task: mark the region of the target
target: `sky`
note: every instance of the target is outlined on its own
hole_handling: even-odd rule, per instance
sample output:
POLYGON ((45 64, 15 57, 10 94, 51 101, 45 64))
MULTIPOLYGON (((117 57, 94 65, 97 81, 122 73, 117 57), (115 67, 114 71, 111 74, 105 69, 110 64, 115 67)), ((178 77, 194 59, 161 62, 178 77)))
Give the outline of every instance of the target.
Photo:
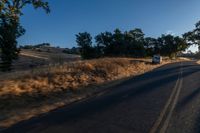
MULTIPOLYGON (((48 42, 55 46, 66 47, 70 48, 76 45, 76 39, 75 34, 86 31, 90 33, 93 37, 101 32, 108 31, 112 31, 117 28, 123 31, 132 29, 137 28, 141 28, 145 34, 146 37, 157 37, 163 34, 169 33, 175 35, 180 36, 184 33, 193 29, 196 22, 200 20, 200 0, 48 0, 51 9, 51 13, 47 14, 41 9, 34 10, 30 5, 23 9, 24 14, 21 18, 21 22, 22 26, 26 29, 26 33, 18 39, 19 45, 33 44, 37 44, 45 42, 48 42)), ((197 49, 193 46, 190 50, 194 51, 197 49)))

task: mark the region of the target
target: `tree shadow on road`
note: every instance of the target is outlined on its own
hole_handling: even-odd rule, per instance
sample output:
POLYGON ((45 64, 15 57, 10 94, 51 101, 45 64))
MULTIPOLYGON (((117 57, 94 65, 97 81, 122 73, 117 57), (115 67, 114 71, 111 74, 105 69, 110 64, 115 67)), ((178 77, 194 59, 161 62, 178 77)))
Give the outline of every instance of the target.
MULTIPOLYGON (((185 107, 187 106, 185 105, 191 104, 192 104, 192 103, 195 99, 199 97, 200 93, 200 88, 195 89, 190 95, 189 95, 182 100, 177 107, 177 110, 180 111, 185 107)), ((195 130, 192 132, 196 133, 200 133, 200 115, 196 118, 195 123, 193 126, 193 130, 195 130)), ((200 110, 197 110, 199 111, 194 113, 196 113, 200 112, 200 110)), ((199 108, 198 106, 197 108, 199 108)), ((189 115, 188 113, 187 115, 189 115)))
POLYGON ((179 110, 194 100, 200 93, 200 88, 195 89, 190 95, 189 95, 182 100, 177 107, 179 110))
MULTIPOLYGON (((151 92, 155 91, 161 88, 161 86, 165 86, 167 84, 171 83, 175 84, 176 81, 178 77, 179 73, 178 69, 181 67, 173 64, 168 68, 163 71, 163 67, 159 68, 152 72, 147 73, 143 75, 138 76, 123 83, 122 84, 112 88, 111 89, 117 91, 110 95, 94 98, 84 102, 78 102, 78 103, 55 110, 48 114, 32 119, 29 121, 20 122, 20 123, 15 125, 7 131, 9 132, 20 130, 20 132, 24 132, 28 130, 30 130, 31 125, 34 123, 44 123, 49 126, 54 125, 61 125, 69 121, 75 121, 78 119, 89 116, 97 112, 101 112, 119 104, 125 100, 130 100, 143 94, 147 94, 151 92), (127 95, 128 93, 129 95, 126 99, 122 99, 119 97, 125 96, 127 95), (19 128, 23 125, 23 129, 19 128)), ((196 70, 185 72, 182 77, 186 77, 198 71, 200 71, 200 69, 196 69, 196 70)), ((190 95, 190 99, 196 95, 194 94, 190 95)), ((183 68, 190 67, 191 67, 191 65, 187 65, 183 68)), ((164 89, 168 89, 170 88, 166 88, 164 89)), ((185 104, 187 101, 186 99, 185 104)))

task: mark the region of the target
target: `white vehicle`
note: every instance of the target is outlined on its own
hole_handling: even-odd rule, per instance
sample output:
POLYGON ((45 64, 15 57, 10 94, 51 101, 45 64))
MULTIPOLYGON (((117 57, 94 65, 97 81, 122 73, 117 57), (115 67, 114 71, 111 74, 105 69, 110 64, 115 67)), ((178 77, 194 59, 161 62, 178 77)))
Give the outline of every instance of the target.
POLYGON ((152 63, 158 64, 162 63, 162 56, 158 55, 154 55, 152 59, 152 63))

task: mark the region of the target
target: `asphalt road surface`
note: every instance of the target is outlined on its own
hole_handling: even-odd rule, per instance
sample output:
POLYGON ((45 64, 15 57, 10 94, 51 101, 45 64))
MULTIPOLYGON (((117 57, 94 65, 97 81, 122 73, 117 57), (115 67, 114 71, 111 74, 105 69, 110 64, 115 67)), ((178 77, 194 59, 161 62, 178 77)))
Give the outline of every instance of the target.
POLYGON ((111 88, 109 90, 106 94, 67 106, 38 117, 17 124, 1 132, 10 133, 200 133, 200 65, 198 65, 194 62, 183 62, 181 63, 176 63, 163 66, 153 71, 126 81, 121 84, 111 88))

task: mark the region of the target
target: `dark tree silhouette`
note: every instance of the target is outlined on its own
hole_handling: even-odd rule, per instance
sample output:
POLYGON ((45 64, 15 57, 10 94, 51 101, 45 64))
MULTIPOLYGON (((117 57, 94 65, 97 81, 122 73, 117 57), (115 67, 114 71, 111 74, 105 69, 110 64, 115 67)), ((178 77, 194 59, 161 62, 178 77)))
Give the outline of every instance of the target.
POLYGON ((101 33, 95 37, 95 38, 97 45, 99 48, 101 52, 99 53, 102 54, 104 56, 111 56, 112 54, 113 36, 111 32, 103 32, 105 33, 101 33))
POLYGON ((130 45, 129 50, 131 52, 129 52, 132 56, 137 57, 144 57, 146 55, 144 45, 144 34, 142 30, 138 28, 137 28, 133 30, 130 30, 128 33, 131 38, 129 44, 130 45))
POLYGON ((188 48, 189 45, 188 44, 183 38, 177 36, 175 37, 171 35, 162 35, 162 37, 161 37, 159 42, 161 47, 161 54, 167 56, 169 56, 171 58, 176 57, 179 52, 183 51, 188 48))
POLYGON ((118 29, 115 29, 114 32, 112 39, 113 37, 113 39, 111 47, 112 49, 112 54, 116 56, 122 56, 123 55, 124 47, 123 45, 124 39, 123 33, 118 29))
POLYGON ((19 48, 17 48, 17 43, 16 39, 20 36, 24 34, 24 30, 19 24, 15 22, 11 22, 8 24, 7 22, 1 21, 0 22, 0 44, 1 54, 0 52, 1 58, 1 62, 0 67, 2 71, 7 71, 11 69, 11 65, 12 61, 13 60, 18 58, 19 48))
POLYGON ((144 46, 146 51, 146 55, 149 56, 153 56, 155 54, 159 54, 160 53, 160 49, 159 44, 157 39, 149 37, 145 38, 144 46))
POLYGON ((82 33, 78 33, 76 36, 76 40, 77 44, 80 48, 81 55, 83 59, 89 59, 94 58, 96 57, 95 48, 92 47, 92 38, 90 34, 86 32, 82 33))
POLYGON ((130 31, 126 31, 123 33, 118 29, 116 29, 115 31, 114 29, 114 33, 108 32, 101 33, 95 37, 97 45, 98 46, 100 47, 101 51, 100 53, 104 56, 130 56, 139 57, 144 56, 145 52, 144 45, 144 35, 141 29, 135 29, 130 31))
POLYGON ((189 45, 198 45, 198 46, 200 50, 200 21, 198 21, 195 25, 195 29, 184 34, 183 35, 184 39, 188 42, 189 45))
POLYGON ((159 54, 164 56, 175 57, 176 57, 178 53, 187 49, 189 45, 187 41, 181 37, 169 35, 163 35, 160 37, 156 39, 157 38, 152 38, 150 37, 144 38, 144 34, 142 30, 138 28, 136 28, 136 29, 128 31, 123 32, 118 29, 114 30, 114 32, 113 33, 109 32, 100 33, 95 37, 96 45, 92 46, 92 38, 89 33, 85 32, 86 33, 80 33, 77 35, 77 42, 80 47, 81 47, 82 51, 82 57, 87 59, 92 58, 110 56, 118 57, 116 56, 124 57, 139 57, 152 56, 155 54, 159 54))
POLYGON ((29 5, 33 5, 34 8, 38 8, 40 7, 46 10, 47 14, 50 10, 49 9, 48 2, 45 2, 41 0, 1 0, 0 3, 0 46, 1 52, 0 50, 1 62, 1 70, 5 71, 10 70, 12 62, 15 58, 16 60, 19 52, 19 50, 17 47, 17 38, 24 34, 25 31, 20 24, 20 16, 23 15, 22 9, 26 6, 29 5))

